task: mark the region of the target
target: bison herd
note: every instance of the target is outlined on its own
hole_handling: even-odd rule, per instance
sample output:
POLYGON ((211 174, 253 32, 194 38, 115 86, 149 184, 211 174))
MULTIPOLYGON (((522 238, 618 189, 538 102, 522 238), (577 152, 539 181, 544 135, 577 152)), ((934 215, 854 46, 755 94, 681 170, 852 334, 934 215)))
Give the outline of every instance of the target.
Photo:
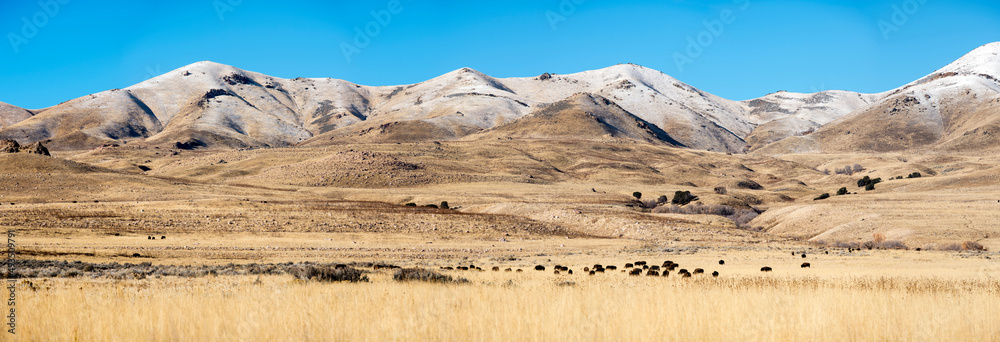
MULTIPOLYGON (((690 271, 685 268, 679 268, 680 264, 668 260, 659 265, 650 264, 646 261, 638 261, 625 263, 621 272, 633 276, 647 276, 666 277, 675 271, 677 275, 683 278, 689 278, 697 275, 706 273, 705 269, 701 268, 695 268, 690 271)), ((617 266, 610 265, 595 264, 591 266, 586 266, 581 269, 583 273, 591 276, 617 270, 617 266)), ((573 275, 575 271, 566 266, 558 265, 554 265, 552 273, 556 275, 566 274, 573 275)), ((451 266, 441 267, 442 270, 465 270, 483 271, 483 269, 474 265, 452 267, 451 266)), ((490 269, 495 272, 514 272, 513 268, 502 268, 499 266, 494 266, 490 269)), ((544 265, 537 265, 532 268, 537 271, 544 271, 548 268, 544 265)), ((774 270, 769 266, 764 266, 760 268, 760 272, 771 272, 774 270)), ((801 263, 801 268, 812 268, 809 262, 801 263)), ((719 271, 712 271, 710 276, 717 277, 720 275, 719 271)), ((806 253, 793 253, 794 256, 806 257, 806 253)), ((718 265, 726 265, 725 260, 719 260, 718 265)), ((518 268, 515 272, 523 272, 523 269, 518 268)))

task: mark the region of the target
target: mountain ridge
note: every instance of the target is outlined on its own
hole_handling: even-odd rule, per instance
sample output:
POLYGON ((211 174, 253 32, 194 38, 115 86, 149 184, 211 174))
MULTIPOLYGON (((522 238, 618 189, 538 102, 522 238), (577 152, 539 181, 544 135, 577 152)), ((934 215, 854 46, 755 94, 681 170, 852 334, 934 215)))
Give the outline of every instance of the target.
MULTIPOLYGON (((955 146, 965 146, 955 134, 985 129, 990 133, 992 107, 969 105, 988 103, 1000 92, 1000 42, 987 44, 927 76, 896 89, 874 95, 837 90, 809 94, 779 92, 744 101, 729 100, 697 89, 662 72, 630 63, 570 74, 544 74, 534 77, 495 78, 470 68, 461 68, 416 84, 393 86, 367 86, 332 78, 306 78, 284 79, 209 61, 196 62, 134 85, 80 97, 43 110, 31 111, 0 103, 0 138, 12 138, 27 143, 41 140, 57 149, 85 149, 107 144, 128 143, 229 148, 335 144, 347 142, 411 142, 465 139, 515 122, 550 105, 583 93, 597 96, 663 133, 669 144, 707 151, 782 153, 804 147, 788 148, 799 141, 810 151, 835 151, 855 149, 890 150, 932 146, 932 142, 948 140, 955 146), (874 133, 859 135, 872 143, 847 143, 833 132, 853 132, 880 119, 863 119, 887 115, 907 111, 909 120, 898 120, 902 135, 889 135, 902 142, 891 143, 874 133), (963 112, 988 107, 987 111, 973 116, 988 123, 975 125, 963 112), (924 110, 903 108, 901 100, 924 110)), ((615 121, 632 125, 631 119, 615 121)))

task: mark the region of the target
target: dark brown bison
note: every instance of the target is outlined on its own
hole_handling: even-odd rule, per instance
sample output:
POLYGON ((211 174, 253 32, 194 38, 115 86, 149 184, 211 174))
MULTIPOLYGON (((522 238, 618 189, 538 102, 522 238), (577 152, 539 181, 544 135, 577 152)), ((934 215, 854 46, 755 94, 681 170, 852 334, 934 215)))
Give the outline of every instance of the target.
POLYGON ((507 268, 503 271, 508 272, 512 272, 512 269, 511 268, 507 268))
POLYGON ((725 263, 725 261, 723 260, 719 260, 719 265, 724 265, 725 263))
POLYGON ((546 268, 542 265, 537 265, 533 268, 537 271, 544 271, 545 269, 546 268))
POLYGON ((762 267, 761 270, 763 272, 771 272, 772 270, 772 268, 770 267, 764 266, 766 267, 762 267))
POLYGON ((704 270, 701 268, 696 268, 695 270, 694 268, 693 274, 700 274, 704 273, 704 270))
POLYGON ((608 270, 613 271, 617 269, 617 267, 613 265, 608 265, 610 266, 604 267, 608 270))
POLYGON ((646 274, 648 276, 658 276, 660 275, 658 271, 650 270, 648 270, 646 274))
POLYGON ((633 268, 634 265, 631 263, 626 263, 624 267, 627 268, 633 268))
POLYGON ((802 264, 801 263, 801 268, 810 268, 811 266, 811 264, 807 262, 802 264))
POLYGON ((802 254, 801 255, 802 258, 806 258, 808 256, 804 253, 802 254))
POLYGON ((712 275, 713 277, 717 277, 719 276, 719 272, 717 271, 713 271, 712 275))
POLYGON ((496 266, 494 266, 493 268, 492 266, 492 271, 500 271, 500 267, 496 266))
POLYGON ((638 276, 642 274, 642 269, 638 268, 636 268, 629 272, 630 277, 631 276, 638 276))

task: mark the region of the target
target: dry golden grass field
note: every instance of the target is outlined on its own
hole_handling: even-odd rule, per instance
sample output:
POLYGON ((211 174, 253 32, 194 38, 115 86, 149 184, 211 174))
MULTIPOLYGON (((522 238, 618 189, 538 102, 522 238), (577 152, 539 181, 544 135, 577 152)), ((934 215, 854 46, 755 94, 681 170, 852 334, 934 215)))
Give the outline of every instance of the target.
POLYGON ((55 153, 53 157, 0 153, 0 229, 11 233, 16 263, 2 271, 16 286, 16 334, 4 333, 3 340, 44 341, 360 340, 539 341, 675 340, 680 341, 1000 341, 1000 157, 987 153, 730 155, 609 139, 605 141, 532 140, 348 145, 329 147, 193 151, 124 146, 55 153), (362 271, 368 282, 336 282, 303 276, 306 269, 335 264, 362 271), (469 282, 395 281, 388 265, 429 270, 469 282), (624 264, 642 260, 658 266, 668 260, 680 265, 667 276, 629 276, 624 264), (681 207, 669 203, 677 191, 689 191, 699 199, 681 207), (856 184, 864 176, 883 179, 869 192, 856 184), (835 169, 857 164, 863 169, 851 175, 836 174, 835 169), (595 264, 618 266, 590 275, 595 264), (683 278, 679 268, 706 272, 683 278), (575 272, 553 273, 558 264, 575 272), (473 264, 484 271, 454 269, 473 264))

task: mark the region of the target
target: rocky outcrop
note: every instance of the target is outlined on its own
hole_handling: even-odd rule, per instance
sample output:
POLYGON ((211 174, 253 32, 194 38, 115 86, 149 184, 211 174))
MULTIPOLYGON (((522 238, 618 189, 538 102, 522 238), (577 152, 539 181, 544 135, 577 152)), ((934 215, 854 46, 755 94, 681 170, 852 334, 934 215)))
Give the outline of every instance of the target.
POLYGON ((30 153, 50 156, 48 149, 39 142, 32 143, 28 145, 22 146, 15 140, 9 139, 0 140, 0 153, 30 153))

